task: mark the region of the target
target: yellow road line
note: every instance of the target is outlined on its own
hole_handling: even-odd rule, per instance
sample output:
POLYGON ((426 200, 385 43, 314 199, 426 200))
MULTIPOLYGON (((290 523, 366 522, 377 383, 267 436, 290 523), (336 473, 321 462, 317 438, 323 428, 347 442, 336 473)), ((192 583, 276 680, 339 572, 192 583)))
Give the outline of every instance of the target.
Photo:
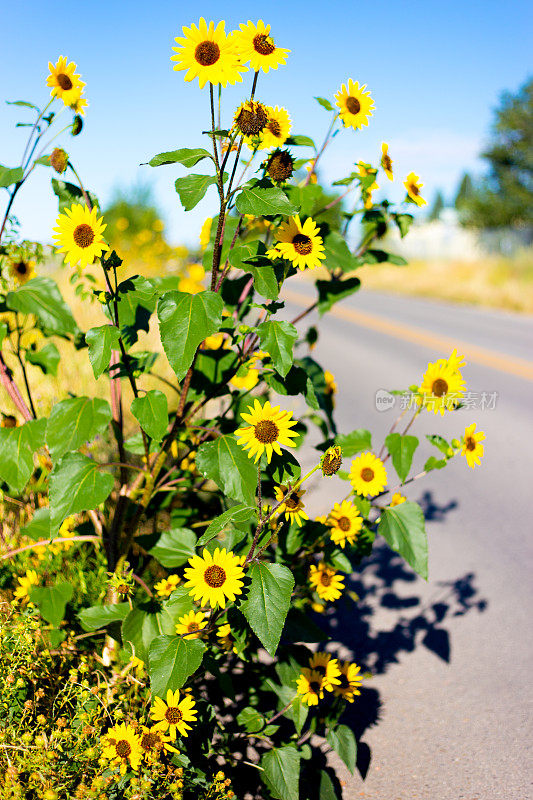
MULTIPOLYGON (((329 313, 339 318, 344 319, 354 324, 440 352, 445 355, 455 348, 466 357, 468 361, 486 366, 496 370, 522 378, 533 381, 533 363, 524 359, 511 357, 453 338, 437 335, 421 328, 414 327, 401 323, 393 322, 381 316, 335 304, 329 313)), ((292 303, 305 307, 310 305, 311 299, 305 294, 284 288, 283 298, 292 303)))

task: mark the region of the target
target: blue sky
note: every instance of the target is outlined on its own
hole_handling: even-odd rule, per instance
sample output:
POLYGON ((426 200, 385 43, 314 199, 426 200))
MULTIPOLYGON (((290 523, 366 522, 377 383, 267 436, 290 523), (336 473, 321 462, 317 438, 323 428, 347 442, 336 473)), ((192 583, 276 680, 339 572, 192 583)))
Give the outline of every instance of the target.
MULTIPOLYGON (((47 63, 62 54, 76 62, 85 82, 89 102, 84 133, 75 140, 66 135, 57 140, 71 155, 84 180, 105 205, 117 185, 127 185, 141 178, 152 182, 173 242, 195 243, 202 218, 215 211, 214 194, 188 215, 181 209, 172 183, 182 173, 180 167, 139 167, 157 152, 208 143, 199 133, 208 127, 209 107, 208 90, 199 91, 198 82, 186 83, 169 61, 174 36, 201 15, 213 20, 226 19, 227 30, 248 19, 270 21, 277 44, 292 49, 286 66, 261 75, 256 96, 269 104, 286 106, 293 120, 293 133, 305 133, 320 141, 330 119, 313 98, 316 94, 330 98, 349 77, 367 84, 377 107, 368 128, 356 133, 349 129, 338 135, 323 162, 323 176, 332 181, 347 174, 355 160, 377 161, 381 142, 388 141, 399 180, 386 187, 391 199, 402 199, 401 176, 412 170, 420 175, 430 201, 438 187, 452 194, 464 169, 479 173, 484 167, 477 157, 486 140, 494 109, 502 90, 515 90, 525 81, 531 68, 530 49, 532 16, 529 3, 518 0, 503 5, 500 0, 477 2, 400 0, 371 3, 304 1, 262 3, 234 1, 226 5, 208 0, 201 4, 111 0, 72 5, 44 0, 20 0, 3 8, 0 96, 10 100, 26 99, 41 104, 47 103, 47 63)), ((50 171, 39 167, 20 193, 14 209, 25 237, 47 241, 58 209, 49 186, 50 171)), ((0 109, 0 162, 13 167, 20 160, 26 131, 13 126, 26 112, 1 104, 0 109)), ((249 89, 250 72, 243 83, 224 92, 227 119, 249 89)))

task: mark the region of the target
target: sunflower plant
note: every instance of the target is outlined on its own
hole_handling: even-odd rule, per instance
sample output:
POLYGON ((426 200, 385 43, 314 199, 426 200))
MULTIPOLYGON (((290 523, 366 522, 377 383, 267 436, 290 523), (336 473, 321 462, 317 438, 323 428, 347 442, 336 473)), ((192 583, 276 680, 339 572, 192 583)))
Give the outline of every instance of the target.
POLYGON ((423 578, 428 577, 428 545, 422 508, 408 496, 410 485, 458 455, 471 468, 481 463, 484 436, 471 420, 451 443, 437 432, 441 415, 460 412, 465 391, 464 358, 455 351, 428 365, 408 388, 391 387, 406 403, 383 443, 359 426, 355 409, 352 430, 339 431, 335 419, 336 380, 312 355, 320 327, 307 324, 359 289, 358 267, 374 262, 406 263, 384 247, 386 232, 395 227, 405 237, 413 219, 408 209, 422 204, 420 177, 410 172, 402 205, 372 200, 380 175, 396 180, 387 143, 377 146, 375 165, 357 161, 331 186, 320 183, 320 159, 339 134, 357 138, 357 130, 371 123, 375 103, 366 85, 347 77, 332 98, 316 98, 329 117, 323 143, 293 132, 289 109, 261 102, 261 91, 270 71, 284 68, 291 52, 264 21, 246 22, 233 31, 202 18, 176 36, 172 68, 205 93, 206 121, 199 144, 153 155, 146 167, 167 169, 184 210, 195 208, 210 190, 218 199, 218 213, 203 224, 198 255, 191 258, 186 279, 171 272, 118 278, 123 262, 108 240, 105 215, 63 147, 49 148, 56 137, 80 134, 87 103, 77 66, 63 56, 49 65, 50 102, 43 108, 18 100, 15 105, 34 115, 21 167, 0 167, 0 182, 7 190, 1 249, 0 379, 3 385, 0 474, 5 521, 0 554, 0 583, 17 613, 37 614, 42 652, 79 653, 106 702, 89 734, 96 761, 90 791, 74 796, 228 798, 249 796, 287 800, 340 796, 340 785, 322 757, 331 748, 354 773, 358 746, 346 713, 369 676, 356 654, 341 662, 329 623, 341 603, 358 615, 357 597, 349 590, 351 574, 362 570, 379 536, 423 578), (12 207, 38 164, 70 179, 51 178, 60 209, 52 235, 56 256, 76 281, 92 269, 91 327, 81 328, 54 279, 40 267, 52 250, 19 241, 12 207), (295 317, 286 304, 286 290, 304 271, 316 294, 295 317), (68 388, 49 382, 49 395, 34 389, 35 376, 54 377, 60 358, 74 366, 68 388), (315 519, 306 505, 314 487, 326 480, 329 500, 315 519), (86 361, 93 371, 92 392, 80 394, 75 370, 86 361), (422 442, 412 433, 421 414, 435 420, 437 431, 422 442), (229 83, 243 90, 239 107, 229 107, 223 92, 229 83), (423 469, 413 474, 414 456, 426 448, 423 469), (70 121, 57 133, 56 118, 64 112, 70 121), (124 680, 128 690, 115 697, 124 680))

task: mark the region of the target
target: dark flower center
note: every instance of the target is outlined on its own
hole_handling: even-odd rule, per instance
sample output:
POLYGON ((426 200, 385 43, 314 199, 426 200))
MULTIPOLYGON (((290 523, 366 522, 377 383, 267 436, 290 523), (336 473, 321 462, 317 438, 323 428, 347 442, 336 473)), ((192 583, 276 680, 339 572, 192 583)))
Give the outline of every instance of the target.
POLYGON ((199 626, 198 623, 194 622, 193 622, 188 625, 188 631, 191 632, 195 632, 199 630, 199 626))
POLYGON ((261 444, 269 444, 277 440, 279 433, 279 427, 271 420, 262 420, 255 425, 254 436, 261 444))
POLYGON ((410 183, 409 187, 412 194, 417 195, 419 194, 419 190, 418 186, 414 183, 410 183))
POLYGON ((287 180, 292 176, 294 168, 294 162, 290 152, 286 151, 276 151, 270 158, 267 165, 267 173, 274 181, 281 182, 287 180))
POLYGON ((294 237, 292 241, 294 247, 297 252, 302 255, 308 255, 312 250, 312 241, 310 237, 301 233, 297 233, 294 237))
POLYGON ((57 82, 62 90, 67 91, 73 88, 73 84, 71 79, 67 74, 59 73, 56 77, 57 82))
POLYGON ((339 470, 342 463, 342 457, 340 453, 333 452, 329 453, 326 453, 322 461, 321 468, 324 476, 330 476, 334 474, 339 470))
POLYGON ((329 573, 325 572, 322 572, 320 576, 320 581, 323 586, 330 586, 332 582, 332 577, 329 573))
POLYGON ((297 509, 300 503, 298 496, 294 494, 292 494, 283 501, 287 508, 291 510, 297 509))
POLYGON ((448 391, 448 385, 447 381, 441 378, 438 378, 433 382, 432 387, 432 392, 435 396, 440 397, 444 396, 448 391))
POLYGON ((280 125, 277 120, 273 119, 267 123, 267 129, 271 132, 273 136, 277 137, 281 137, 281 129, 280 125))
POLYGON ((157 733, 153 732, 148 732, 143 734, 141 741, 141 747, 146 751, 153 750, 159 741, 159 737, 157 733))
POLYGON ((253 103, 242 108, 237 117, 236 122, 241 132, 246 135, 257 135, 264 129, 268 121, 267 113, 265 107, 260 103, 253 103))
POLYGON ((343 672, 339 677, 340 683, 340 688, 342 689, 346 689, 350 688, 350 683, 347 677, 343 672))
POLYGON ((311 691, 316 694, 319 694, 321 687, 320 683, 316 681, 312 681, 309 685, 311 691))
POLYGON ((204 580, 210 587, 215 588, 219 588, 223 585, 226 580, 226 573, 224 569, 217 565, 211 565, 205 570, 204 575, 204 580))
POLYGON ((73 232, 73 238, 75 243, 81 248, 86 248, 90 246, 93 242, 95 237, 94 232, 90 225, 83 223, 75 228, 73 232))
POLYGON ((337 522, 338 527, 343 531, 345 532, 349 531, 351 527, 351 523, 349 518, 345 516, 342 516, 344 517, 339 518, 337 522))
POLYGON ((322 665, 316 665, 313 667, 314 671, 315 671, 321 675, 324 676, 326 675, 326 669, 325 665, 320 664, 322 665))
POLYGON ((117 755, 122 758, 126 758, 130 755, 131 751, 131 746, 128 741, 124 740, 120 740, 115 744, 117 755))
POLYGON ((356 97, 349 96, 346 100, 346 106, 348 110, 352 114, 356 114, 360 112, 361 106, 359 101, 356 97))
POLYGON ((474 451, 476 448, 476 443, 473 437, 469 437, 466 439, 465 446, 466 444, 466 449, 470 451, 474 451))
POLYGON ((382 161, 384 169, 390 171, 392 170, 392 161, 389 155, 387 154, 388 155, 384 155, 382 161))
POLYGON ((15 264, 15 269, 18 274, 22 276, 26 275, 28 271, 28 266, 26 262, 22 261, 19 262, 15 264))
POLYGON ((176 707, 168 707, 165 713, 165 719, 171 724, 175 724, 182 720, 183 715, 180 709, 176 707))
POLYGON ((220 48, 215 42, 207 40, 197 45, 195 49, 195 60, 202 66, 210 66, 216 63, 220 56, 220 48))
POLYGON ((262 55, 269 55, 275 51, 275 46, 272 38, 264 34, 259 34, 254 37, 253 41, 253 45, 255 50, 262 55))
POLYGON ((374 471, 370 468, 368 467, 364 467, 361 473, 361 478, 366 482, 371 482, 374 477, 374 471))

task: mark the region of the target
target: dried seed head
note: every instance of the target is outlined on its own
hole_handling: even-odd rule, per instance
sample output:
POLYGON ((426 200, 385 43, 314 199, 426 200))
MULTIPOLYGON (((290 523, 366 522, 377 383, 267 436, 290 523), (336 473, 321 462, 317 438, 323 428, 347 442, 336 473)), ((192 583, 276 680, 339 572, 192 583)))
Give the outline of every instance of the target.
POLYGON ((324 476, 331 476, 337 473, 341 466, 342 462, 342 451, 340 446, 333 446, 328 448, 322 457, 320 464, 322 472, 324 476))
POLYGON ((265 164, 265 171, 274 183, 282 183, 288 180, 292 177, 294 170, 294 160, 290 152, 287 150, 276 149, 271 154, 265 164))
POLYGON ((67 153, 61 148, 55 148, 49 157, 50 164, 57 173, 61 174, 65 172, 67 168, 69 157, 67 153))

